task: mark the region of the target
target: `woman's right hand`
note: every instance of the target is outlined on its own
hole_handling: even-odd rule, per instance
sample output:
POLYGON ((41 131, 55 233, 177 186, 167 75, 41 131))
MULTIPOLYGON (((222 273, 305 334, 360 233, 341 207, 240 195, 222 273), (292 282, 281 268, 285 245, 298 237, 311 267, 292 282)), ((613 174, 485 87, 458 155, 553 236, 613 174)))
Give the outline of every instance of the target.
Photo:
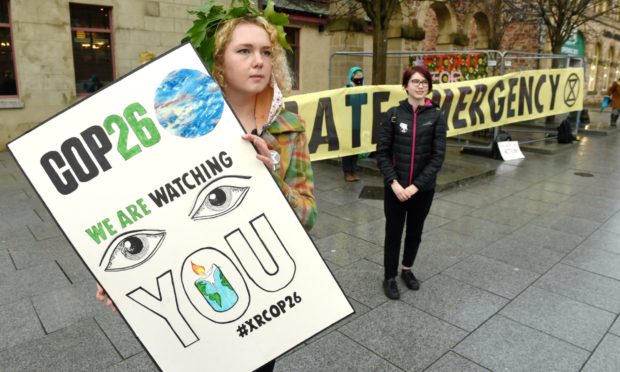
POLYGON ((96 299, 101 302, 103 303, 114 312, 117 312, 117 308, 115 306, 113 302, 102 287, 97 282, 97 288, 96 299))
POLYGON ((276 169, 268 146, 264 139, 256 135, 250 134, 243 134, 242 137, 245 140, 252 143, 256 147, 257 151, 256 158, 264 163, 270 170, 275 171, 276 169))
POLYGON ((400 184, 398 181, 399 180, 395 180, 391 182, 391 186, 392 190, 398 199, 402 202, 409 200, 409 196, 405 190, 400 184))

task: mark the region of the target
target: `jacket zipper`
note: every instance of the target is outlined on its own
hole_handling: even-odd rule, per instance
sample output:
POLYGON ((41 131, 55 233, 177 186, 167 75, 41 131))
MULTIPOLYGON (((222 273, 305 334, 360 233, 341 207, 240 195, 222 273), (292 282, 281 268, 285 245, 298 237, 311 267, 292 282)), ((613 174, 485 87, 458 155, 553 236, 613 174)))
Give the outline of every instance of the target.
POLYGON ((413 121, 412 142, 411 161, 410 165, 409 184, 407 185, 411 185, 412 183, 413 174, 414 170, 414 161, 416 142, 417 120, 417 108, 413 113, 413 121))

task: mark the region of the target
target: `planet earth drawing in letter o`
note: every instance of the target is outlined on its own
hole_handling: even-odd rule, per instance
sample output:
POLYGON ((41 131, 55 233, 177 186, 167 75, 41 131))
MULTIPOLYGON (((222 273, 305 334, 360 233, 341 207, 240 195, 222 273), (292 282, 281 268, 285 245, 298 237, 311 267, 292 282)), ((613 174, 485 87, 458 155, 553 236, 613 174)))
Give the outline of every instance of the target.
POLYGON ((224 101, 220 88, 212 77, 201 71, 190 69, 181 69, 170 72, 156 90, 154 102, 157 118, 161 126, 174 135, 190 138, 206 135, 214 129, 221 118, 224 106, 224 101))

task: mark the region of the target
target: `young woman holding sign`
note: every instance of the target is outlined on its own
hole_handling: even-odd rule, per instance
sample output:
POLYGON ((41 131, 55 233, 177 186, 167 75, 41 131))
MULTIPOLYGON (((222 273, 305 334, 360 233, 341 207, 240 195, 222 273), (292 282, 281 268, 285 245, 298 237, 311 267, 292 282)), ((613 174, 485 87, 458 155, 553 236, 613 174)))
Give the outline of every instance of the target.
POLYGON ((432 89, 432 77, 424 66, 412 66, 404 71, 401 84, 407 93, 407 99, 400 102, 398 106, 389 109, 380 125, 376 156, 377 162, 385 180, 384 211, 386 219, 385 232, 384 263, 385 272, 383 286, 386 296, 391 299, 400 298, 396 280, 402 233, 406 222, 406 233, 401 271, 401 277, 409 289, 415 290, 419 289, 419 283, 413 273, 412 268, 420 244, 424 222, 430 209, 434 194, 437 176, 444 159, 446 143, 446 122, 439 108, 425 97, 432 89))
MULTIPOLYGON (((242 135, 243 139, 253 144, 257 151, 256 158, 267 166, 293 209, 306 230, 310 230, 316 221, 317 212, 313 191, 313 175, 303 120, 298 116, 284 109, 282 96, 279 87, 290 90, 291 80, 284 51, 278 40, 278 31, 264 18, 251 13, 242 17, 229 19, 219 25, 214 35, 215 43, 212 74, 220 85, 229 104, 241 123, 246 133, 242 135)), ((99 285, 97 291, 97 299, 113 309, 114 305, 99 285)), ((272 361, 259 369, 259 371, 272 371, 275 363, 272 361)))
POLYGON ((316 221, 317 212, 313 191, 313 175, 305 131, 305 122, 297 115, 284 109, 282 96, 279 87, 289 90, 291 85, 290 74, 283 49, 278 42, 278 35, 274 28, 262 17, 235 18, 221 26, 216 36, 215 61, 214 77, 222 87, 225 97, 246 131, 242 138, 252 143, 258 151, 257 158, 271 170, 275 179, 306 230, 310 230, 316 221))

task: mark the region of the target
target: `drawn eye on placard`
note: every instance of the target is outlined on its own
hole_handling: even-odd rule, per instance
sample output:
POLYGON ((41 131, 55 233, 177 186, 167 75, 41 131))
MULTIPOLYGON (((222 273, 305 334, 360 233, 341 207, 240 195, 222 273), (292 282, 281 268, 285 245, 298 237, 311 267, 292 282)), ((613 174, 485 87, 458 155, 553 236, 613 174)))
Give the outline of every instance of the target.
POLYGON ((199 194, 189 215, 192 220, 197 220, 214 218, 228 213, 237 208, 242 202, 250 188, 246 186, 244 181, 252 178, 248 176, 225 176, 217 179, 207 185, 199 194))
POLYGON ((105 271, 121 271, 130 269, 138 266, 149 260, 162 244, 166 234, 165 230, 135 230, 124 233, 115 239, 106 250, 100 263, 100 267, 108 257, 105 271))

